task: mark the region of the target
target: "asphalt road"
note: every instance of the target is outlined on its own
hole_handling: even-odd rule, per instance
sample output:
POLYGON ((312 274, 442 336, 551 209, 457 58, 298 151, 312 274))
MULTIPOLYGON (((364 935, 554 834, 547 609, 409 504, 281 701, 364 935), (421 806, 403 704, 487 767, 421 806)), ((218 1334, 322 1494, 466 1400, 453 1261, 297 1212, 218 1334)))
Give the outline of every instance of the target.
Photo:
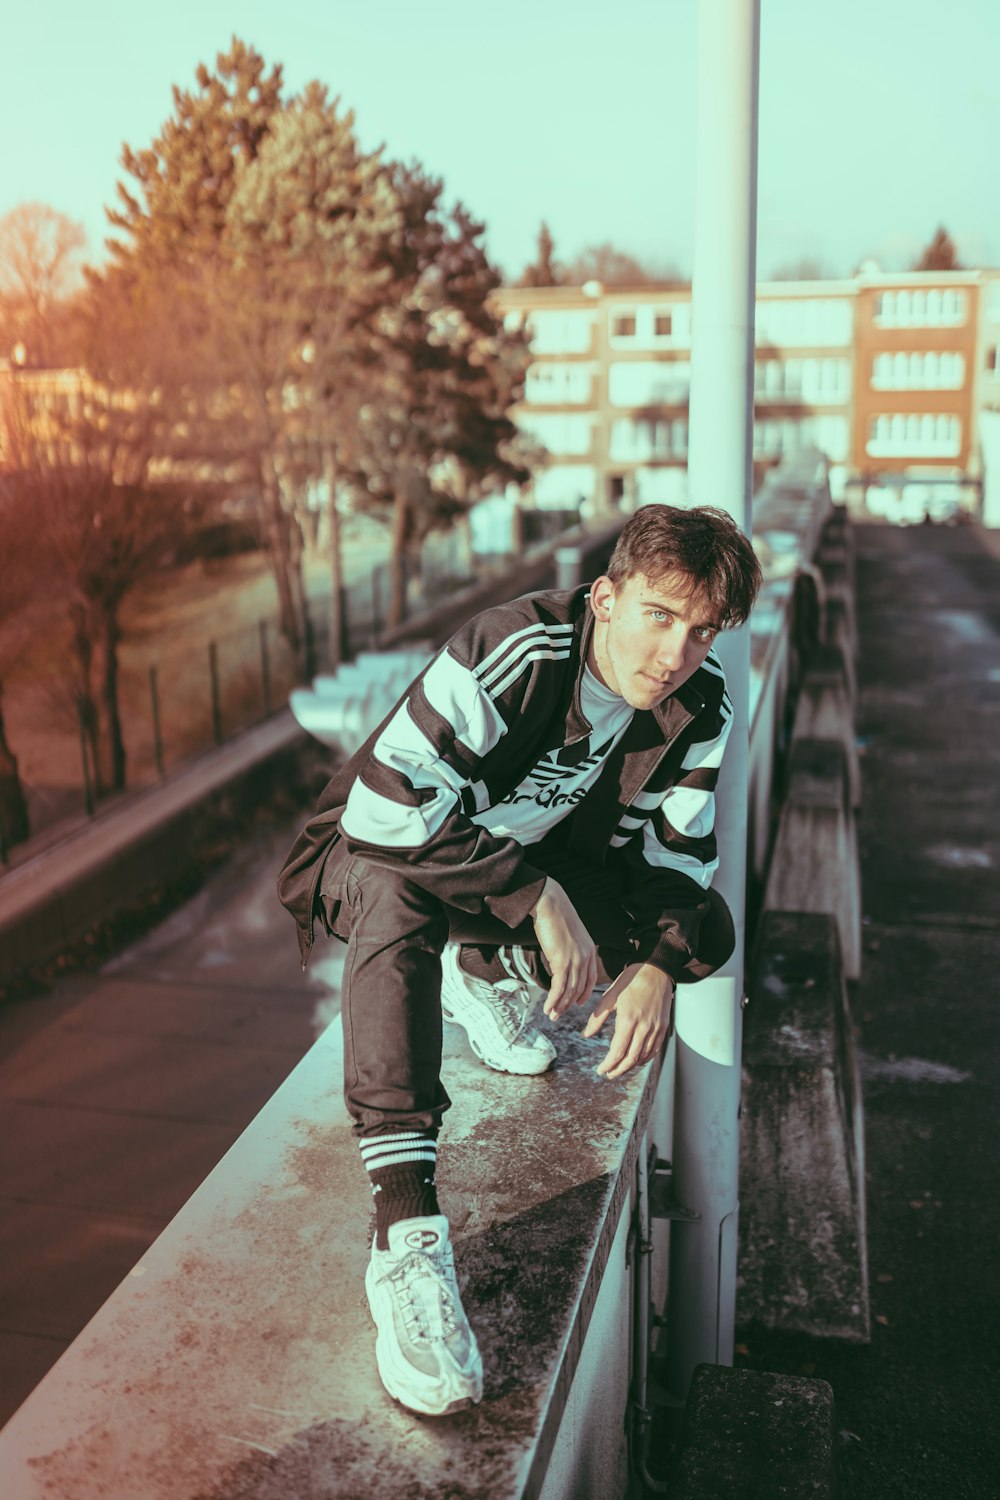
POLYGON ((1000 1381, 996 1346, 1000 1331, 998 1094, 1000 1063, 1000 563, 973 529, 870 527, 856 529, 858 615, 860 643, 858 732, 863 752, 864 802, 859 822, 864 908, 864 965, 853 1001, 865 1101, 873 1339, 869 1348, 849 1348, 747 1328, 739 1331, 741 1366, 822 1377, 836 1392, 845 1500, 987 1500, 1000 1494, 1000 1381))

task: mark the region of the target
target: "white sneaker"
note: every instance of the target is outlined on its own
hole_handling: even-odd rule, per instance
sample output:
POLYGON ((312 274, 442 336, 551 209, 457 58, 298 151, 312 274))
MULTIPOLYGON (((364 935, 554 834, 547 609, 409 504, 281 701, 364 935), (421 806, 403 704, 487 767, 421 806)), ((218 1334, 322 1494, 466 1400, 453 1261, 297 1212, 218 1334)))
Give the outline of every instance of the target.
POLYGON ((389 1227, 389 1250, 381 1251, 374 1244, 366 1276, 366 1290, 372 1315, 377 1327, 376 1360, 381 1380, 389 1394, 407 1408, 424 1415, 449 1415, 481 1401, 484 1374, 478 1347, 461 1304, 447 1219, 442 1215, 408 1218, 389 1227))
POLYGON ((545 1072, 557 1056, 550 1040, 528 1023, 533 1010, 545 991, 527 977, 512 977, 495 983, 471 976, 462 969, 459 962, 460 945, 449 942, 442 953, 442 1011, 445 1019, 464 1028, 475 1055, 490 1068, 515 1074, 536 1075, 545 1072))

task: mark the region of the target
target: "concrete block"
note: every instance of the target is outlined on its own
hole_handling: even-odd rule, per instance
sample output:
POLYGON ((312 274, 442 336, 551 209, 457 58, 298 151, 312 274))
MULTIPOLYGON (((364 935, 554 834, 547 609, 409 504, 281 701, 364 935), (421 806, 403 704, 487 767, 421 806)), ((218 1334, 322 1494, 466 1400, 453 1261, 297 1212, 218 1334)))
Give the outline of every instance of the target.
POLYGON ((820 635, 821 644, 838 648, 843 652, 846 663, 853 669, 855 663, 857 641, 851 636, 851 622, 845 602, 839 598, 830 598, 825 601, 823 608, 820 635))
POLYGON ((824 601, 835 600, 841 602, 846 614, 852 656, 856 656, 857 646, 857 629, 853 569, 841 558, 834 561, 820 562, 820 570, 823 581, 824 601))
POLYGON ((793 740, 815 739, 837 741, 843 746, 846 764, 847 791, 850 807, 855 808, 861 804, 861 774, 855 734, 853 667, 847 654, 838 646, 822 646, 814 650, 800 688, 793 725, 793 740))
POLYGON ((719 1500, 722 1496, 748 1500, 814 1500, 836 1496, 834 1402, 832 1387, 819 1380, 702 1364, 695 1370, 686 1417, 686 1438, 670 1493, 674 1500, 719 1500))
POLYGON ((837 740, 801 738, 792 745, 787 796, 781 812, 764 899, 764 909, 834 915, 838 925, 845 975, 852 980, 861 977, 861 894, 857 839, 847 793, 849 783, 847 759, 843 745, 837 740))
POLYGON ((738 1321, 863 1343, 870 1338, 863 1131, 859 1074, 836 925, 830 916, 771 910, 764 915, 748 989, 750 1002, 745 1016, 741 1121, 741 1194, 737 1308, 738 1321))

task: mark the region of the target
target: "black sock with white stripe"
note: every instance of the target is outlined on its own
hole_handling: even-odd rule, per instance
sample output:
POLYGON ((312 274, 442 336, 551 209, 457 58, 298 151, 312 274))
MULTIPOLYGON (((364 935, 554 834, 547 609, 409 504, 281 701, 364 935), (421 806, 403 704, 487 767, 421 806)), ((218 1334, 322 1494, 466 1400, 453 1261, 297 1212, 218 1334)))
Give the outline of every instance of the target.
POLYGON ((382 1250, 388 1249, 388 1229, 393 1224, 407 1218, 428 1216, 440 1213, 435 1187, 436 1131, 415 1129, 386 1132, 362 1138, 359 1142, 363 1161, 370 1178, 376 1213, 376 1246, 382 1250))

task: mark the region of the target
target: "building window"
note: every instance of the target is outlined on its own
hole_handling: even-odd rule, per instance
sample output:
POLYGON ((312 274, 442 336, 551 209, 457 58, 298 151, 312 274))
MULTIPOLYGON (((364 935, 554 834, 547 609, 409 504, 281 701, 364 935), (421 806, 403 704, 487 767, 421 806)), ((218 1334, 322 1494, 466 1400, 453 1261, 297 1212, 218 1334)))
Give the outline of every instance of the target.
POLYGON ((634 338, 636 334, 636 316, 634 311, 622 311, 613 313, 611 317, 611 333, 614 338, 634 338))
POLYGON ((656 337, 670 337, 672 333, 672 314, 669 312, 657 312, 654 316, 654 333, 656 337))
POLYGON ((801 360, 793 358, 785 360, 757 360, 755 367, 755 389, 758 401, 801 401, 817 405, 838 404, 846 399, 849 385, 849 366, 846 360, 808 357, 801 360))
POLYGON ((960 326, 965 323, 967 314, 967 298, 964 290, 953 288, 940 289, 901 289, 878 294, 874 301, 874 316, 876 323, 883 327, 921 327, 960 326))
POLYGON ((994 344, 987 348, 985 358, 985 368, 988 372, 996 374, 1000 366, 1000 346, 994 344))
POLYGON ((687 422, 680 420, 673 421, 664 417, 617 419, 611 426, 609 457, 614 462, 641 462, 683 456, 687 450, 687 422))
POLYGON ((590 351, 595 314, 589 310, 568 310, 538 309, 531 312, 527 325, 533 352, 547 354, 586 353, 590 351))
POLYGON ((772 345, 776 348, 848 346, 852 340, 853 308, 849 300, 838 298, 807 298, 781 300, 762 297, 756 302, 755 319, 755 337, 758 345, 772 345))
POLYGON ((525 382, 524 400, 527 404, 540 405, 548 404, 587 405, 591 400, 594 367, 588 363, 563 364, 552 362, 538 362, 529 367, 525 382))
POLYGON ((689 360, 618 360, 609 365, 608 391, 610 404, 621 407, 643 407, 684 404, 689 398, 691 366, 689 360))
POLYGON ((898 352, 894 354, 880 353, 874 357, 870 383, 874 389, 895 390, 911 389, 928 390, 942 389, 957 390, 963 388, 965 377, 965 363, 963 354, 955 351, 915 351, 909 354, 898 352))
POLYGON ((518 416, 518 425, 521 430, 534 438, 555 456, 582 456, 590 453, 592 437, 592 416, 588 414, 546 414, 521 411, 518 416))
POLYGON ((873 417, 869 424, 867 452, 874 457, 931 458, 954 458, 959 455, 961 444, 961 423, 956 416, 949 414, 906 414, 896 413, 873 417))

